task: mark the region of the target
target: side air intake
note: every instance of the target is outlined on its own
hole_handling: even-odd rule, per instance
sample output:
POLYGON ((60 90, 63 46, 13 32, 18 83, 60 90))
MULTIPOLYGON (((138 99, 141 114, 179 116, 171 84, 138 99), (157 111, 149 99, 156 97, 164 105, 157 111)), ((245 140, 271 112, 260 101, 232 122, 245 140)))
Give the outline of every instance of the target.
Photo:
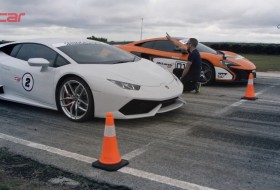
POLYGON ((1 84, 0 86, 0 94, 3 94, 4 92, 4 88, 1 84))

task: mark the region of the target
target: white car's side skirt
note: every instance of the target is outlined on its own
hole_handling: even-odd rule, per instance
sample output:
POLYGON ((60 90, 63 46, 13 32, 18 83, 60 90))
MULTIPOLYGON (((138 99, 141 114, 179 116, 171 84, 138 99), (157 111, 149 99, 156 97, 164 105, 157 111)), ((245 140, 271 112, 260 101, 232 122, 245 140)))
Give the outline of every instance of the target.
POLYGON ((24 98, 16 96, 11 94, 7 94, 3 93, 2 95, 0 92, 0 99, 9 101, 23 104, 39 107, 48 109, 57 110, 57 107, 55 106, 48 105, 40 103, 24 98))

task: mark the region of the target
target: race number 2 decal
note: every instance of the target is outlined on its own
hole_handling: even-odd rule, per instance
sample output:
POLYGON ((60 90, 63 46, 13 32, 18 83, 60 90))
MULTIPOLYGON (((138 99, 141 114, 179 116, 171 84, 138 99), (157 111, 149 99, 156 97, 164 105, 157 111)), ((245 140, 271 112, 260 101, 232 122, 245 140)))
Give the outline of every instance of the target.
POLYGON ((31 91, 32 90, 34 85, 34 81, 32 75, 29 73, 25 73, 22 78, 22 84, 23 88, 27 91, 31 91))

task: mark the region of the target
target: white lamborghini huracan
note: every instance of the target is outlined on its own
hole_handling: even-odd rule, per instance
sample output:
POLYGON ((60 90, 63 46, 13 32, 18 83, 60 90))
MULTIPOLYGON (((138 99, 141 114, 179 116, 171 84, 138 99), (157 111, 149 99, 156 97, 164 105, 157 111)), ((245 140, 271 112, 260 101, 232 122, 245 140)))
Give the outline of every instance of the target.
POLYGON ((116 118, 123 119, 127 119, 153 116, 158 113, 166 112, 180 107, 185 103, 180 97, 183 90, 183 85, 175 76, 154 63, 131 54, 120 49, 97 41, 88 40, 41 39, 8 43, 0 46, 0 99, 56 110, 62 110, 65 115, 70 119, 74 121, 81 121, 89 119, 90 116, 101 117, 105 117, 107 112, 113 112, 116 118))

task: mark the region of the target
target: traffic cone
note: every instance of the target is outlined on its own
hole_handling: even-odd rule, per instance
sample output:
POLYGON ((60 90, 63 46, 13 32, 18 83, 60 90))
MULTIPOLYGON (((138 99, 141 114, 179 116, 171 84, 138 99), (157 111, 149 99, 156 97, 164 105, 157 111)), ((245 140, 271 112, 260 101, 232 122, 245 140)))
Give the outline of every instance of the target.
POLYGON ((106 114, 106 121, 104 133, 103 144, 100 159, 92 163, 92 166, 96 168, 102 169, 108 171, 116 171, 121 168, 127 165, 128 161, 121 158, 118 148, 117 140, 116 135, 114 121, 113 114, 110 112, 106 114))
POLYGON ((249 76, 248 82, 245 94, 244 98, 243 96, 242 99, 252 100, 256 100, 258 98, 255 96, 254 89, 253 74, 254 73, 250 73, 249 76))

